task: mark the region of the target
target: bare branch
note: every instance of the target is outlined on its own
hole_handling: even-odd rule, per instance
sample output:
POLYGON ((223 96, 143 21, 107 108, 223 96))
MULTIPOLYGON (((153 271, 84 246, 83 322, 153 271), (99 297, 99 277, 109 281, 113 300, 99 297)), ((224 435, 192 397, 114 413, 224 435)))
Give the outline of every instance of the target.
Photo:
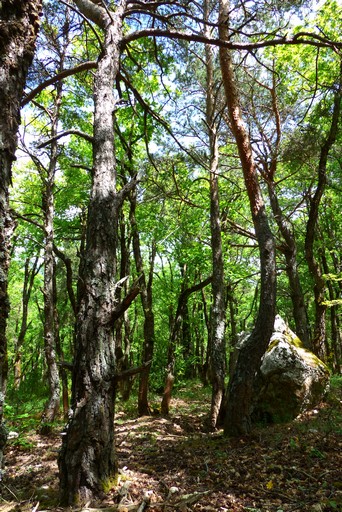
POLYGON ((124 298, 115 308, 112 314, 110 319, 111 323, 114 323, 117 319, 121 317, 138 295, 140 292, 140 288, 138 284, 139 282, 139 278, 133 285, 130 289, 127 294, 124 298))
POLYGON ((147 28, 129 34, 123 38, 122 45, 124 46, 131 42, 140 38, 149 36, 182 40, 191 42, 193 41, 227 48, 233 50, 244 50, 249 51, 261 48, 283 45, 296 45, 303 44, 318 47, 330 48, 336 51, 342 49, 342 42, 332 41, 314 33, 300 32, 291 37, 284 36, 272 39, 266 39, 262 41, 253 43, 249 43, 229 41, 223 41, 217 38, 210 38, 199 34, 154 28, 147 28))
POLYGON ((22 215, 15 211, 16 210, 11 210, 11 216, 16 219, 20 219, 23 220, 28 223, 35 226, 41 230, 44 231, 44 226, 45 225, 41 224, 28 216, 30 214, 26 215, 22 215))
POLYGON ((144 371, 145 369, 151 365, 152 361, 152 360, 142 363, 142 365, 128 369, 116 374, 115 376, 115 380, 117 381, 119 380, 123 380, 131 376, 133 376, 144 371))
POLYGON ((22 101, 21 104, 22 107, 28 103, 43 90, 49 86, 68 77, 89 69, 93 69, 97 67, 97 61, 88 61, 72 68, 64 70, 40 84, 34 89, 27 94, 22 101))
POLYGON ((38 149, 41 149, 47 146, 51 143, 58 140, 63 137, 69 135, 76 135, 81 137, 91 143, 93 143, 93 137, 86 133, 76 129, 71 129, 62 132, 52 137, 46 141, 42 143, 37 146, 38 149))

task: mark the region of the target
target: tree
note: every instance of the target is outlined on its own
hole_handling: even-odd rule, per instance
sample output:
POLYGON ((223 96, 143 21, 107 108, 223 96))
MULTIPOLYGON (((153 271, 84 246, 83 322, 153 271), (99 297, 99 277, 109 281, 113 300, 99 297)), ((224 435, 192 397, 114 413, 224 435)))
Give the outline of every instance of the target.
POLYGON ((326 174, 329 155, 331 148, 336 141, 340 117, 342 92, 342 60, 340 66, 340 75, 334 93, 333 109, 331 117, 331 122, 329 130, 323 141, 320 152, 318 167, 317 186, 312 198, 310 198, 310 206, 308 219, 306 228, 305 247, 305 253, 309 269, 314 279, 315 311, 315 327, 313 341, 313 349, 316 355, 324 359, 325 346, 326 342, 326 334, 325 315, 326 317, 325 290, 326 286, 322 268, 314 253, 314 243, 316 235, 320 203, 326 187, 327 178, 326 174))
POLYGON ((17 1, 5 0, 0 4, 0 110, 1 114, 0 129, 0 266, 0 471, 2 466, 3 449, 6 442, 6 435, 3 423, 3 410, 6 391, 7 375, 7 349, 6 328, 9 311, 9 305, 7 289, 8 285, 9 252, 11 233, 13 229, 13 224, 9 214, 9 189, 11 182, 11 171, 17 145, 17 133, 20 119, 19 115, 21 98, 24 90, 27 72, 33 57, 39 25, 39 19, 41 4, 40 0, 17 1))
MULTIPOLYGON (((93 174, 87 226, 87 240, 81 268, 83 287, 76 327, 76 342, 73 375, 72 402, 72 412, 59 460, 62 500, 66 504, 72 504, 78 501, 85 502, 96 495, 100 495, 114 476, 117 466, 114 443, 114 408, 116 389, 115 345, 113 335, 114 318, 119 314, 116 299, 116 282, 117 222, 124 195, 130 186, 120 192, 116 191, 116 165, 115 161, 113 111, 115 104, 113 88, 119 69, 120 48, 125 1, 110 11, 88 0, 75 0, 76 4, 82 13, 101 28, 103 32, 102 51, 98 61, 94 85, 93 174)), ((125 303, 122 307, 122 311, 129 306, 125 303)), ((137 295, 138 289, 131 299, 137 295)))
POLYGON ((289 106, 284 104, 285 96, 282 100, 282 105, 279 104, 278 90, 280 86, 276 83, 280 80, 276 71, 282 64, 266 61, 262 67, 256 71, 257 75, 253 75, 253 81, 250 92, 252 106, 249 113, 252 125, 251 131, 255 132, 254 137, 258 142, 254 142, 254 149, 258 162, 258 169, 267 184, 268 195, 273 217, 282 238, 282 243, 278 243, 281 253, 284 255, 292 305, 292 313, 296 328, 295 332, 306 347, 310 350, 311 346, 305 301, 302 285, 300 280, 298 267, 297 242, 294 228, 281 205, 277 184, 279 161, 281 154, 282 127, 284 123, 282 116, 283 111, 288 112, 289 106), (255 107, 260 102, 262 106, 255 107), (261 88, 258 92, 257 87, 261 88))
MULTIPOLYGON (((210 216, 212 263, 212 289, 213 301, 211 315, 211 341, 210 345, 212 396, 209 424, 212 429, 216 427, 224 395, 226 367, 225 319, 226 315, 224 269, 222 245, 219 191, 219 155, 218 136, 219 128, 217 120, 217 90, 215 97, 214 78, 214 67, 213 48, 209 45, 205 45, 206 83, 207 87, 206 100, 206 123, 208 131, 209 147, 209 172, 210 194, 210 216)), ((210 15, 210 4, 207 0, 204 5, 204 19, 208 22, 210 15)), ((206 35, 210 36, 210 29, 207 25, 205 29, 206 35)))
MULTIPOLYGON (((259 247, 261 278, 260 300, 258 314, 254 328, 247 342, 239 353, 237 364, 229 385, 225 423, 225 435, 239 435, 248 433, 251 428, 251 411, 254 381, 256 372, 260 365, 261 358, 265 352, 271 336, 274 324, 276 303, 276 279, 275 246, 274 238, 270 229, 264 202, 262 197, 249 136, 243 121, 239 95, 234 72, 234 66, 231 51, 226 48, 220 47, 220 62, 223 82, 232 131, 235 138, 250 204, 252 218, 259 247)), ((220 4, 219 27, 220 40, 229 41, 230 4, 229 0, 221 0, 220 4)))

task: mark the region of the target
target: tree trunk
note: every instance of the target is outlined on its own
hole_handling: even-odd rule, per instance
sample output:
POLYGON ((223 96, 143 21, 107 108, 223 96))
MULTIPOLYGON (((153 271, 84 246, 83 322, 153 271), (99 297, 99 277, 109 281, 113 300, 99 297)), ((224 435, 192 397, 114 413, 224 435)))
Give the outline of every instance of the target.
MULTIPOLYGON (((251 209, 252 218, 259 247, 260 258, 261 284, 259 309, 254 329, 248 341, 239 354, 235 371, 229 385, 227 408, 225 423, 225 435, 236 436, 246 434, 251 430, 251 420, 253 389, 256 373, 260 366, 261 359, 267 348, 274 325, 276 301, 276 284, 275 243, 268 222, 259 184, 249 136, 243 122, 239 100, 239 96, 235 78, 231 53, 227 48, 220 48, 220 64, 232 131, 236 141, 251 209)), ((221 40, 229 41, 229 17, 230 5, 228 0, 220 0, 219 29, 219 36, 221 40)))
MULTIPOLYGON (((115 338, 117 358, 116 364, 118 373, 128 370, 133 362, 131 355, 131 344, 130 340, 133 339, 133 333, 134 329, 131 330, 130 319, 127 312, 118 319, 115 325, 115 338)), ((130 274, 130 249, 132 234, 126 231, 126 224, 124 212, 121 209, 120 214, 119 229, 120 233, 119 238, 120 242, 120 281, 130 274)), ((130 395, 134 381, 134 376, 127 376, 127 378, 118 380, 118 390, 123 401, 129 400, 130 395)), ((121 289, 119 287, 117 298, 121 301, 121 292, 127 293, 128 289, 126 281, 121 289)))
POLYGON ((101 27, 104 32, 103 48, 98 61, 94 87, 94 153, 92 186, 87 226, 87 239, 82 272, 83 290, 76 328, 76 349, 73 376, 72 399, 72 414, 63 443, 59 461, 61 495, 63 504, 84 503, 102 494, 110 483, 117 469, 114 439, 115 372, 116 368, 113 322, 116 305, 116 289, 115 282, 116 270, 117 224, 122 194, 116 192, 116 165, 114 151, 113 111, 115 104, 113 85, 119 69, 120 43, 122 36, 122 20, 125 4, 121 3, 109 16, 105 8, 85 0, 74 0, 82 13, 101 27))
POLYGON ((77 304, 74 290, 73 285, 73 278, 72 263, 71 259, 64 254, 59 248, 54 245, 54 252, 57 257, 64 263, 66 270, 66 283, 69 300, 75 317, 77 316, 77 304))
MULTIPOLYGON (((54 199, 55 179, 58 151, 58 144, 56 139, 51 144, 48 166, 46 176, 42 175, 42 180, 44 185, 43 190, 43 200, 42 198, 44 221, 44 331, 44 347, 47 370, 49 393, 49 399, 45 406, 41 421, 49 422, 53 422, 58 414, 60 407, 60 391, 59 372, 57 364, 56 351, 55 329, 54 282, 55 263, 54 256, 54 199)), ((62 83, 58 83, 56 87, 56 96, 51 117, 52 122, 50 135, 52 138, 56 136, 58 128, 60 108, 62 97, 62 83)))
MULTIPOLYGON (((140 287, 140 294, 144 317, 144 337, 142 353, 142 364, 146 363, 152 360, 153 356, 155 335, 153 305, 152 288, 154 263, 156 251, 154 242, 152 245, 152 251, 150 259, 150 266, 148 280, 146 278, 140 245, 140 238, 135 214, 136 208, 136 190, 133 190, 130 196, 130 222, 132 230, 133 251, 134 255, 137 273, 139 277, 140 287)), ((151 412, 148 402, 148 385, 149 381, 150 365, 147 365, 144 371, 140 372, 138 398, 138 412, 140 416, 147 415, 151 412)))
POLYGON ((185 308, 186 308, 188 299, 191 294, 202 289, 210 283, 213 277, 209 277, 203 281, 193 286, 182 291, 179 297, 175 319, 169 342, 168 353, 168 359, 166 373, 166 377, 162 401, 161 404, 161 413, 165 415, 169 414, 169 411, 175 375, 175 354, 177 342, 180 336, 182 325, 185 308))
POLYGON ((306 228, 305 247, 305 254, 309 269, 314 281, 315 313, 315 324, 314 335, 312 344, 314 353, 324 361, 325 355, 326 321, 326 306, 324 303, 326 286, 322 270, 315 256, 314 250, 320 203, 325 190, 327 179, 326 175, 329 153, 337 137, 341 106, 342 86, 342 62, 341 60, 340 71, 340 80, 334 98, 334 102, 331 123, 329 132, 321 148, 320 157, 318 168, 318 177, 317 186, 314 195, 310 201, 310 206, 309 215, 306 228))
MULTIPOLYGON (((224 393, 226 369, 225 319, 226 311, 224 293, 224 268, 222 250, 218 172, 219 159, 218 134, 216 119, 214 89, 214 76, 213 49, 207 44, 205 48, 206 64, 206 122, 208 129, 210 167, 209 171, 210 195, 210 218, 212 261, 212 288, 213 300, 211 318, 211 376, 212 392, 209 425, 212 430, 216 428, 224 393)), ((208 1, 205 1, 204 16, 207 21, 209 15, 208 1)), ((205 35, 210 36, 210 29, 206 26, 205 35)))
MULTIPOLYGON (((331 279, 327 278, 327 286, 329 294, 330 308, 330 319, 331 341, 331 347, 327 342, 326 346, 327 360, 328 364, 332 364, 334 373, 338 374, 340 373, 341 357, 340 351, 341 347, 340 333, 338 327, 338 318, 337 309, 338 305, 333 302, 339 298, 339 293, 336 293, 331 279)), ((330 274, 327 259, 323 249, 321 256, 323 270, 326 276, 330 274)))
POLYGON ((34 279, 39 269, 37 269, 38 261, 38 256, 35 257, 32 267, 30 269, 30 261, 31 257, 29 255, 25 262, 25 268, 22 298, 22 310, 20 328, 15 345, 14 366, 14 387, 17 391, 20 387, 22 374, 21 367, 21 353, 26 334, 28 327, 28 319, 29 303, 32 290, 34 283, 34 279))
POLYGON ((305 347, 311 350, 312 348, 307 318, 307 313, 305 305, 304 296, 301 285, 298 271, 297 256, 297 247, 295 237, 292 229, 288 222, 285 218, 279 204, 275 184, 273 180, 273 172, 272 177, 267 182, 268 187, 270 202, 274 217, 285 242, 282 251, 285 257, 286 263, 286 271, 289 282, 291 294, 292 308, 296 331, 297 335, 305 347))
POLYGON ((59 361, 59 373, 60 381, 62 385, 62 395, 63 413, 64 419, 68 419, 69 405, 68 380, 67 371, 64 365, 64 354, 61 341, 59 324, 58 301, 58 295, 56 273, 56 263, 54 263, 53 282, 53 297, 54 319, 54 336, 56 349, 56 353, 59 361))
POLYGON ((207 346, 205 354, 205 359, 203 355, 202 366, 200 370, 200 377, 202 382, 204 386, 208 386, 209 374, 210 360, 212 336, 211 335, 211 324, 208 312, 207 302, 205 296, 204 289, 202 289, 201 292, 203 308, 204 321, 206 326, 207 334, 207 346))
POLYGON ((229 350, 230 354, 229 359, 229 368, 228 370, 230 380, 233 375, 235 366, 234 361, 233 355, 237 341, 238 336, 237 336, 236 313, 236 303, 235 303, 233 287, 231 282, 228 282, 226 292, 227 292, 226 299, 229 311, 230 335, 230 339, 229 350))
POLYGON ((24 90, 27 72, 32 61, 39 24, 39 16, 41 8, 41 0, 18 0, 14 2, 7 0, 3 0, 0 5, 0 146, 0 478, 3 455, 3 451, 6 441, 6 431, 3 425, 3 409, 6 391, 8 367, 6 329, 10 306, 7 293, 10 246, 10 241, 13 225, 9 212, 9 187, 11 183, 11 171, 12 163, 15 159, 15 153, 17 145, 17 133, 20 120, 20 104, 24 90))

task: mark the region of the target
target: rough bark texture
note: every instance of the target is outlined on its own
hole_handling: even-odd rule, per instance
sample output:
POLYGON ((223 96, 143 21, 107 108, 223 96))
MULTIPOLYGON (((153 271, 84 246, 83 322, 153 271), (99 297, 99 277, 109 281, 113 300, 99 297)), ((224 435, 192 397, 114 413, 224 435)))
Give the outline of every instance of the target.
POLYGON ((72 414, 63 444, 59 462, 62 503, 69 504, 88 501, 101 494, 108 485, 116 472, 116 459, 114 443, 115 372, 116 368, 113 329, 113 315, 116 299, 115 281, 116 271, 117 222, 119 206, 119 198, 116 192, 116 166, 114 154, 113 110, 115 105, 113 87, 119 66, 119 49, 122 36, 122 16, 125 6, 122 2, 109 17, 104 9, 89 2, 74 0, 81 11, 86 3, 84 14, 95 21, 105 19, 103 49, 99 59, 95 78, 94 93, 95 112, 94 119, 94 154, 93 177, 87 229, 87 239, 82 270, 83 288, 76 329, 76 350, 73 377, 72 404, 72 414))
POLYGON ((6 441, 5 431, 3 427, 3 408, 6 390, 7 376, 7 351, 6 328, 10 305, 7 294, 10 238, 13 226, 8 209, 8 192, 11 181, 11 167, 14 160, 17 143, 17 133, 20 120, 20 103, 25 85, 27 72, 33 57, 39 24, 39 17, 41 6, 41 0, 3 0, 0 4, 0 472, 1 468, 3 448, 6 441))
MULTIPOLYGON (((225 423, 225 434, 233 436, 247 434, 251 428, 251 413, 253 390, 255 375, 260 366, 261 359, 267 348, 272 332, 275 318, 276 290, 275 243, 269 226, 258 180, 249 136, 243 122, 231 53, 227 48, 220 48, 220 64, 232 131, 236 141, 244 177, 245 184, 249 199, 253 222, 259 247, 261 278, 260 303, 255 327, 246 345, 239 355, 236 368, 229 386, 227 408, 225 423)), ((229 0, 220 0, 219 31, 220 39, 229 41, 229 0)))
MULTIPOLYGON (((219 151, 217 138, 218 132, 216 122, 214 83, 213 49, 207 44, 205 49, 206 63, 206 122, 208 129, 210 167, 209 171, 210 195, 210 218, 212 263, 212 287, 213 301, 211 317, 211 372, 212 394, 209 424, 211 428, 215 428, 217 424, 225 387, 226 359, 225 332, 225 322, 226 310, 224 294, 224 267, 222 251, 218 173, 219 151)), ((209 7, 206 1, 205 6, 205 20, 209 15, 209 7)), ((205 35, 210 36, 210 30, 207 26, 205 35)))

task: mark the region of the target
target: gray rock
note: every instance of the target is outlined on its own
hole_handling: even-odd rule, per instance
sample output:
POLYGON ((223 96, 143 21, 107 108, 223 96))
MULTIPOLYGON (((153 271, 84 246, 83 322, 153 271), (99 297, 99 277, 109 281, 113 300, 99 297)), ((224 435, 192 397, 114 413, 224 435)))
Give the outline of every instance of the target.
POLYGON ((281 317, 277 316, 275 322, 274 331, 267 351, 262 360, 257 382, 253 411, 253 416, 256 421, 263 421, 276 423, 290 421, 303 412, 316 406, 323 398, 329 385, 329 371, 326 365, 310 351, 304 348, 300 340, 281 317))

